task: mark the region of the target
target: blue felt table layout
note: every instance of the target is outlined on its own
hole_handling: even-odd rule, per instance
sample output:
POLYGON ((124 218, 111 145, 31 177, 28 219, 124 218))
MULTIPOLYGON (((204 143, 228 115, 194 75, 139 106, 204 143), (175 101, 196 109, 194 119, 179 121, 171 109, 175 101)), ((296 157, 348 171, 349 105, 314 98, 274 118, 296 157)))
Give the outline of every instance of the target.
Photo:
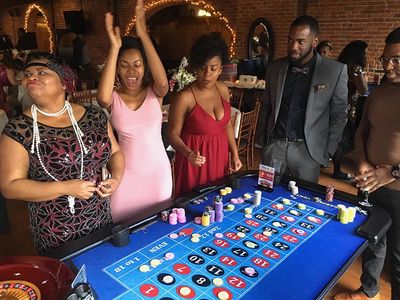
MULTIPOLYGON (((354 224, 342 225, 336 219, 336 209, 303 200, 312 196, 306 191, 300 189, 300 196, 294 197, 282 187, 273 193, 263 192, 261 205, 255 208, 250 201, 237 205, 232 213, 225 211, 223 223, 213 223, 206 228, 191 221, 181 226, 175 226, 159 221, 131 235, 132 240, 129 246, 117 249, 107 242, 73 259, 74 263, 79 266, 86 263, 89 281, 102 299, 216 299, 219 292, 226 291, 231 299, 250 299, 263 297, 270 299, 315 299, 327 282, 332 279, 340 268, 365 241, 354 233, 355 229, 365 221, 365 217, 357 214, 354 224), (152 259, 159 259, 162 263, 155 267, 150 267, 150 272, 139 272, 139 266, 149 264, 152 259), (199 243, 193 243, 190 236, 182 235, 188 230, 201 235, 199 243), (252 218, 245 218, 244 207, 253 207, 252 218), (178 293, 182 287, 188 288, 191 294, 185 297, 178 293), (212 280, 217 277, 223 280, 223 286, 215 286, 212 280), (174 253, 175 259, 165 260, 164 255, 168 252, 174 253), (316 215, 316 208, 325 209, 325 216, 316 215), (306 210, 300 210, 297 206, 298 202, 307 204, 306 210), (291 204, 281 206, 283 197, 291 200, 291 204), (181 235, 174 240, 168 236, 173 232, 181 235), (249 267, 256 272, 250 275, 243 271, 249 267), (262 234, 266 230, 276 232, 268 237, 262 234), (165 276, 173 279, 172 283, 162 282, 165 276), (237 232, 243 232, 247 235, 241 238, 237 236, 237 232), (223 233, 223 238, 216 238, 215 233, 223 233)), ((246 179, 242 189, 223 197, 225 202, 246 192, 253 194, 254 179, 246 179)), ((202 211, 204 205, 198 205, 197 210, 202 211)), ((211 193, 208 197, 212 200, 215 193, 211 193)))

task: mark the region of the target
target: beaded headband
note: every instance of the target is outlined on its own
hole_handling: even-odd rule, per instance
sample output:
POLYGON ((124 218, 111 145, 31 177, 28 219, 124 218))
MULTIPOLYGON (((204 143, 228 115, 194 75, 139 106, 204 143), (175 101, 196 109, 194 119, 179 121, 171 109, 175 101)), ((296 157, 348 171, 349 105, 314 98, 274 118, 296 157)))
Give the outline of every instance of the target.
POLYGON ((57 63, 49 62, 45 63, 37 62, 31 62, 27 64, 26 64, 24 68, 25 69, 32 66, 39 66, 47 68, 57 73, 61 80, 62 84, 66 87, 66 91, 67 93, 71 93, 76 92, 76 85, 75 78, 76 78, 74 73, 69 66, 63 65, 57 63))

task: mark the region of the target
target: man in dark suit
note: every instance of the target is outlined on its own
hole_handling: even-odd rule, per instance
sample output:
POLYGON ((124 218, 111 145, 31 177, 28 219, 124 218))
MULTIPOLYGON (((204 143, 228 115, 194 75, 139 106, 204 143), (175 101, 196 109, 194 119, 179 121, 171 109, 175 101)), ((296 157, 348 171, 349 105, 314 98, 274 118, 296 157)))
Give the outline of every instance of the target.
POLYGON ((347 113, 347 66, 338 62, 321 56, 314 50, 318 43, 319 25, 315 18, 306 15, 297 18, 290 26, 287 48, 288 56, 270 63, 267 69, 266 82, 266 90, 263 97, 256 132, 256 145, 262 148, 262 162, 267 165, 274 166, 274 161, 279 161, 282 173, 313 182, 318 182, 321 165, 327 165, 330 157, 334 154, 346 123, 347 113))
POLYGON ((0 50, 6 50, 13 49, 13 45, 9 36, 3 32, 2 28, 0 28, 0 50))

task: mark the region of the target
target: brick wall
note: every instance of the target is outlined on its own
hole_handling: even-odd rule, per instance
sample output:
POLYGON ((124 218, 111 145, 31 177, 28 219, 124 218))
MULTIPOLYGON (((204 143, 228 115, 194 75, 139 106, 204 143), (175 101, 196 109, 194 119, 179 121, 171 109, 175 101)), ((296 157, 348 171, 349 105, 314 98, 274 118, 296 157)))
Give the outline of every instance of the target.
POLYGON ((393 29, 400 26, 400 1, 396 0, 387 0, 383 1, 375 0, 338 0, 334 1, 326 0, 310 0, 308 3, 307 12, 315 17, 319 20, 322 30, 320 38, 332 41, 334 46, 333 53, 336 58, 345 45, 351 41, 358 39, 366 41, 369 45, 368 50, 368 61, 371 67, 377 66, 376 58, 381 55, 384 45, 384 40, 388 33, 393 29))
MULTIPOLYGON (((270 21, 275 39, 275 58, 281 57, 286 54, 286 43, 288 28, 291 22, 303 9, 302 4, 307 3, 303 10, 319 19, 321 27, 321 39, 327 39, 333 42, 334 46, 333 56, 336 57, 342 48, 350 41, 356 39, 363 39, 369 43, 369 63, 373 68, 376 64, 374 58, 378 57, 382 51, 385 37, 391 29, 400 26, 400 1, 396 0, 339 0, 335 1, 327 0, 310 0, 306 2, 297 0, 264 0, 260 1, 240 0, 209 0, 208 2, 212 5, 226 17, 237 34, 236 47, 236 58, 247 58, 247 37, 250 26, 256 18, 263 17, 270 21)), ((105 57, 109 46, 104 27, 104 14, 109 8, 117 14, 120 25, 123 31, 134 14, 135 0, 125 0, 121 1, 115 0, 70 0, 66 1, 54 0, 54 7, 44 5, 51 23, 56 28, 65 28, 63 10, 81 10, 81 4, 85 13, 85 17, 91 21, 91 31, 86 37, 89 47, 93 64, 100 64, 105 57)), ((0 27, 14 39, 14 31, 23 26, 25 11, 28 6, 19 6, 20 17, 11 17, 8 10, 0 11, 0 27)), ((185 1, 175 1, 165 6, 176 5, 185 1)), ((150 16, 157 11, 149 11, 150 16)))

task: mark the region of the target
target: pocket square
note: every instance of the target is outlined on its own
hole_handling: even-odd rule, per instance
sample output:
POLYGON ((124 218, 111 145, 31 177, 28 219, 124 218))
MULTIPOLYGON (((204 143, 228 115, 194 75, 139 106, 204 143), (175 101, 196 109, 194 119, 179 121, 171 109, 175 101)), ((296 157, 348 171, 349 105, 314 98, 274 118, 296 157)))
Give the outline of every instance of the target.
POLYGON ((316 84, 314 87, 314 92, 317 93, 321 93, 327 91, 329 88, 329 84, 316 84))

